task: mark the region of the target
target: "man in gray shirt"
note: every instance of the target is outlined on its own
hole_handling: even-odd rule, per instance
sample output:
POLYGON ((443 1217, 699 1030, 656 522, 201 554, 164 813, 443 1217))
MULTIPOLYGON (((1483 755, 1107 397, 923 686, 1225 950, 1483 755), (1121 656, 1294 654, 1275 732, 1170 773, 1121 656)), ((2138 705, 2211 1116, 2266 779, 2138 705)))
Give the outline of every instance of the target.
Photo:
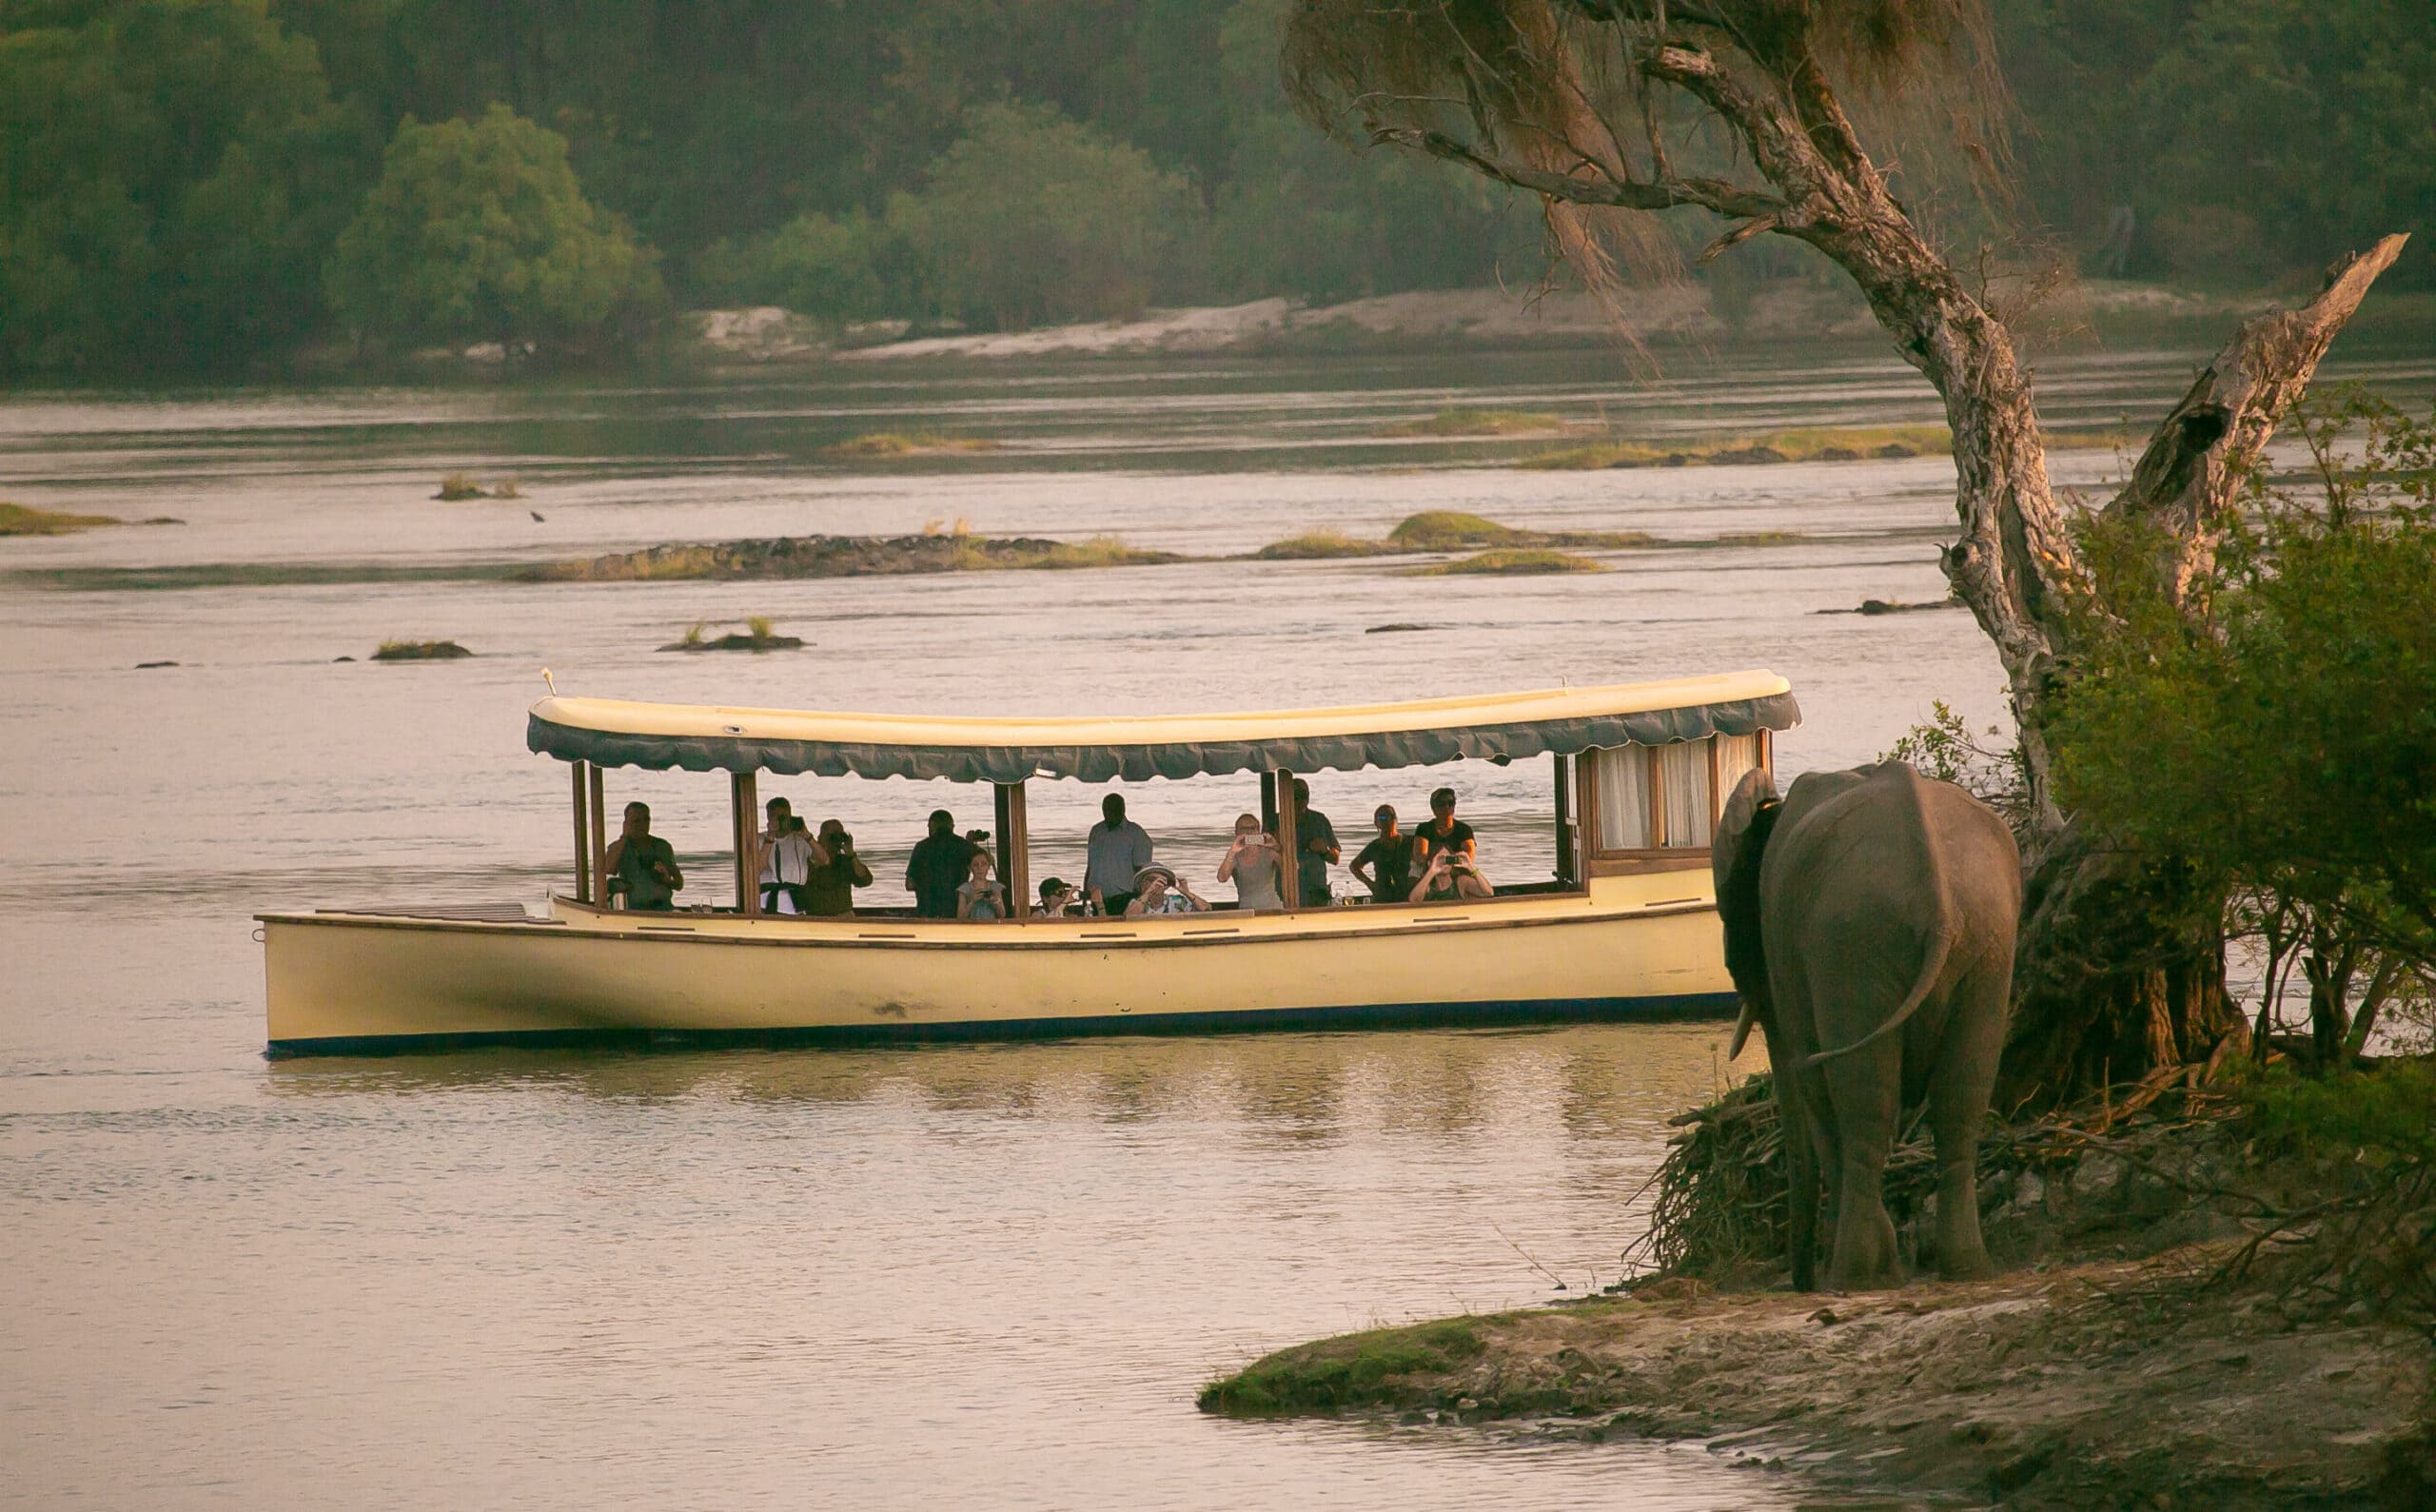
POLYGON ((1133 895, 1135 874, 1152 862, 1152 842, 1142 827, 1128 820, 1123 796, 1111 793, 1103 800, 1103 822, 1092 827, 1089 834, 1085 890, 1101 913, 1120 916, 1133 895))

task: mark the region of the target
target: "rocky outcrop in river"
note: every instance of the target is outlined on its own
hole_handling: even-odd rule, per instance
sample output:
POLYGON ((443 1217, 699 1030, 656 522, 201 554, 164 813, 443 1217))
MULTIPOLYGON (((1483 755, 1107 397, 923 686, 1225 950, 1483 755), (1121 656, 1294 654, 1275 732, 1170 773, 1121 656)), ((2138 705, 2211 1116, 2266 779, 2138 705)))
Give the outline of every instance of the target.
POLYGON ((992 538, 957 534, 925 534, 889 538, 819 535, 709 543, 669 544, 576 561, 549 563, 521 570, 512 576, 523 581, 621 581, 688 579, 747 580, 911 575, 995 570, 1049 570, 1101 566, 1162 564, 1185 560, 1175 554, 1138 549, 1108 537, 1075 543, 1036 538, 992 538))

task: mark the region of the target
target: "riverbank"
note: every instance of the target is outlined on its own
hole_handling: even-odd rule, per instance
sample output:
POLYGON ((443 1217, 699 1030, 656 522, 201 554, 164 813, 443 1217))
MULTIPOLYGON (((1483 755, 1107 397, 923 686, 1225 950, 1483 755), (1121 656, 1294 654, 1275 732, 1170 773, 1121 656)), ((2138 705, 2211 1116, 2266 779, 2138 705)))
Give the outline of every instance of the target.
POLYGON ((1976 1285, 1923 1285, 1860 1296, 1714 1290, 1695 1281, 1664 1282, 1628 1297, 1353 1334, 1279 1352, 1206 1390, 1204 1410, 1252 1417, 1371 1409, 1426 1423, 1527 1419, 1539 1437, 1596 1442, 1621 1436, 1704 1442, 1712 1451, 1846 1484, 1975 1498, 2024 1507, 2377 1505, 2382 1484, 2427 1473, 2407 1463, 2432 1363, 2426 1339, 2400 1327, 2368 1324, 2290 1325, 2262 1291, 2193 1310, 2159 1301, 2219 1255, 2224 1246, 2182 1247, 2146 1262, 2098 1262, 2025 1270, 1976 1285))
MULTIPOLYGON (((1981 1146, 1982 1223, 2001 1274, 1986 1282, 1838 1295, 1784 1290, 1782 1175, 1764 1083, 1754 1082, 1680 1119, 1676 1152, 1659 1177, 1649 1257, 1665 1267, 1618 1294, 1576 1304, 1381 1329, 1283 1349, 1204 1389, 1205 1411, 1256 1417, 1373 1411, 1430 1423, 1513 1420, 1534 1436, 1596 1441, 1622 1435, 1702 1443, 1714 1452, 1872 1490, 1976 1498, 2014 1507, 2436 1505, 2436 1334, 2427 1325, 2426 1136, 2422 1129, 2431 1083, 2424 1067, 2407 1064, 2354 1082, 2274 1078, 2261 1091, 2237 1064, 2169 1072, 2082 1109, 1995 1131, 1981 1146)), ((1925 1145, 1906 1143, 1890 1163, 1886 1184, 1902 1252, 1915 1256, 1933 1227, 1934 1162, 1925 1145)))
MULTIPOLYGON (((1877 326, 1856 291, 1837 283, 1785 280, 1723 295, 1698 282, 1639 288, 1612 310, 1580 290, 1504 288, 1415 290, 1316 306, 1273 297, 1228 305, 1155 308, 1132 318, 1006 332, 922 331, 907 321, 872 322, 831 332, 776 306, 688 313, 694 359, 715 365, 938 359, 989 360, 1167 355, 1258 355, 1469 349, 1566 348, 1685 343, 1704 346, 1878 336, 1877 326)), ((2085 279, 2025 311, 2017 328, 2039 347, 2169 341, 2213 346, 2244 317, 2275 303, 2269 294, 2186 290, 2116 281, 2085 279)), ((2386 323, 2436 330, 2436 301, 2424 294, 2374 294, 2363 311, 2386 323)))

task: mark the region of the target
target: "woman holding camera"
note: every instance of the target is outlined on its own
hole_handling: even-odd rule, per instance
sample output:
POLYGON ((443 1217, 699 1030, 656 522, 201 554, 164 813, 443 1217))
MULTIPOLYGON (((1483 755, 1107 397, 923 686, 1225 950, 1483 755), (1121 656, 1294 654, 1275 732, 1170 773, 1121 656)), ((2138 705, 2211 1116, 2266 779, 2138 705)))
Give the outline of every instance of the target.
POLYGON ((1446 847, 1431 852, 1425 870, 1414 885, 1408 900, 1414 903, 1436 903, 1488 898, 1494 891, 1480 873, 1468 850, 1446 847))
POLYGON ((1231 845, 1220 863, 1215 876, 1220 883, 1234 881, 1238 893, 1239 911, 1282 910, 1285 906, 1281 890, 1281 858, 1276 839, 1263 832, 1258 816, 1247 812, 1237 816, 1231 845))

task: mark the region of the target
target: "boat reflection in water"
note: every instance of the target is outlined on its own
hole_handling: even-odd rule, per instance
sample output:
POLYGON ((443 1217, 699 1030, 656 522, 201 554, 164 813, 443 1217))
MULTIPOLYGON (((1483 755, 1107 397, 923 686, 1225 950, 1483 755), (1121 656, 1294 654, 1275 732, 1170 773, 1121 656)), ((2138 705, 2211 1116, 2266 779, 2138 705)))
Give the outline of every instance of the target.
POLYGON ((953 719, 646 704, 551 697, 531 710, 527 745, 573 764, 577 885, 540 919, 477 909, 265 914, 268 1037, 274 1055, 388 1052, 491 1045, 826 1043, 1437 1024, 1489 1025, 1718 1013, 1732 1008, 1707 862, 1718 807, 1745 771, 1771 764, 1770 736, 1799 719, 1788 683, 1767 672, 1691 679, 1326 710, 1154 718, 953 719), (1045 917, 1031 913, 1025 785, 1036 776, 1101 781, 1258 773, 1263 813, 1286 854, 1299 854, 1292 803, 1279 803, 1297 772, 1405 767, 1555 756, 1558 842, 1550 877, 1448 903, 1303 907, 1293 867, 1281 868, 1285 908, 1129 917, 1045 917), (756 784, 758 772, 960 779, 994 785, 997 850, 1015 916, 992 920, 929 919, 882 909, 819 919, 761 913, 756 784), (607 907, 603 768, 729 773, 736 907, 654 913, 607 907))

